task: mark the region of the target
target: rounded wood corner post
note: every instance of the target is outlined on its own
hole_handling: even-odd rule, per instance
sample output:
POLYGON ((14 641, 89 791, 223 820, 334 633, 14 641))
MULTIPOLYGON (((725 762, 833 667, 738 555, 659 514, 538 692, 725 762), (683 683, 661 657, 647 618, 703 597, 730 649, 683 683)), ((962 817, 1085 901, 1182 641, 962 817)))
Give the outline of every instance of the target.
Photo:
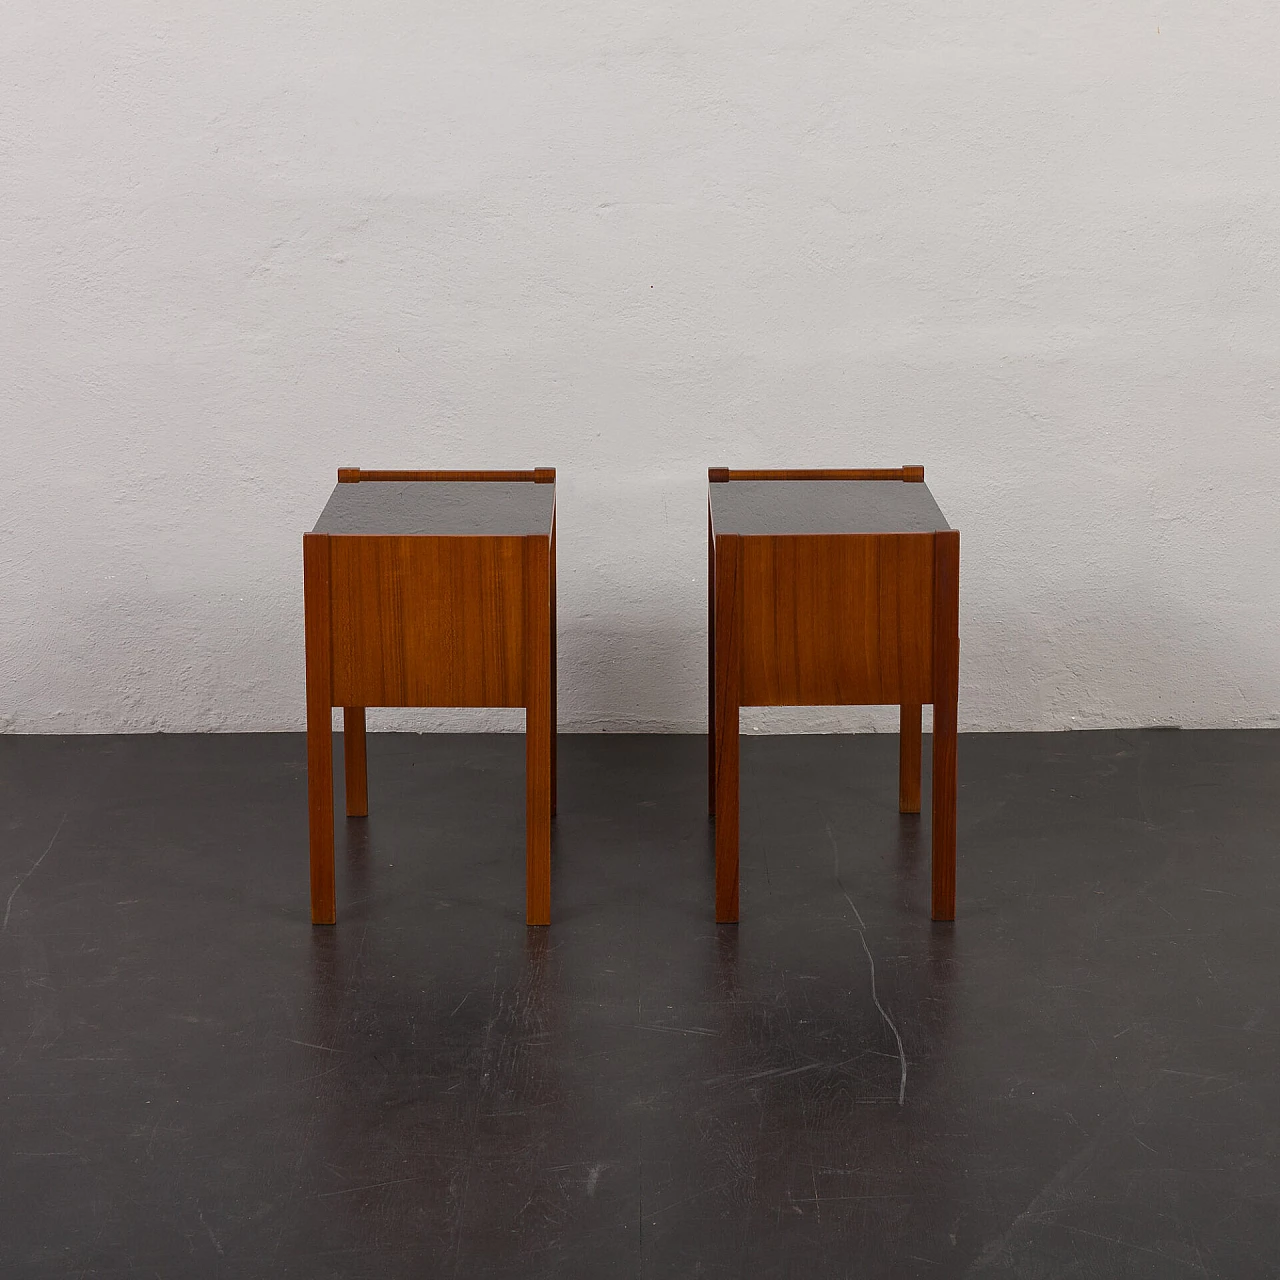
POLYGON ((736 923, 739 918, 739 720, 741 685, 742 625, 742 536, 722 533, 715 541, 715 746, 715 916, 717 923, 736 923))
POLYGON ((368 817, 366 729, 365 707, 343 706, 343 726, 344 770, 346 801, 346 813, 348 817, 368 817))
POLYGON ((934 710, 932 786, 932 919, 947 922, 955 918, 956 887, 958 692, 959 664, 959 590, 960 532, 949 530, 935 533, 934 582, 934 638, 933 642, 934 710))
POLYGON ((526 915, 528 925, 550 924, 550 857, 552 793, 552 748, 553 720, 551 686, 551 623, 550 536, 545 533, 524 537, 524 700, 526 711, 526 915))
POLYGON ((312 924, 334 924, 336 920, 332 716, 332 656, 330 576, 330 538, 325 534, 307 533, 303 537, 308 803, 312 924))

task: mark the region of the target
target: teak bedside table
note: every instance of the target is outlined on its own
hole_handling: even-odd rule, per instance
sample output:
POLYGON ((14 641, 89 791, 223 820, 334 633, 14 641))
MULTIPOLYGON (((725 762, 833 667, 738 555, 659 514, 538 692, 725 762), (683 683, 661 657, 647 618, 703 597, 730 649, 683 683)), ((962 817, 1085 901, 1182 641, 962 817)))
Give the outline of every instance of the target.
POLYGON ((527 923, 545 925, 550 919, 550 824, 556 808, 555 549, 555 471, 367 471, 346 467, 314 529, 303 538, 306 648, 307 738, 312 922, 329 925, 336 921, 331 708, 344 709, 344 756, 348 817, 368 813, 364 709, 369 706, 518 707, 526 708, 526 829, 527 923))
POLYGON ((709 471, 710 811, 716 822, 716 921, 735 922, 739 915, 739 710, 741 706, 900 704, 900 812, 920 812, 922 703, 934 706, 932 801, 932 918, 954 920, 956 843, 959 533, 950 528, 925 484, 922 466, 888 470, 844 471, 709 471))

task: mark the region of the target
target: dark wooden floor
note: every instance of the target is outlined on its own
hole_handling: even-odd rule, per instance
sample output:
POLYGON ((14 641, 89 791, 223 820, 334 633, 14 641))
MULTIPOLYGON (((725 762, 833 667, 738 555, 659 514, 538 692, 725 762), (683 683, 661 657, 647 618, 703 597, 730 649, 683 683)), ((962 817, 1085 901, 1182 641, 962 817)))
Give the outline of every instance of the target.
POLYGON ((928 819, 898 817, 893 737, 744 739, 742 925, 715 928, 701 738, 564 738, 551 929, 527 930, 523 922, 523 746, 520 737, 371 737, 371 818, 339 833, 339 925, 308 925, 303 744, 299 736, 0 739, 0 1276, 323 1277, 1273 1277, 1280 1273, 1280 1059, 1276 924, 1280 890, 1280 732, 1147 732, 968 737, 961 742, 959 923, 928 922, 928 819))

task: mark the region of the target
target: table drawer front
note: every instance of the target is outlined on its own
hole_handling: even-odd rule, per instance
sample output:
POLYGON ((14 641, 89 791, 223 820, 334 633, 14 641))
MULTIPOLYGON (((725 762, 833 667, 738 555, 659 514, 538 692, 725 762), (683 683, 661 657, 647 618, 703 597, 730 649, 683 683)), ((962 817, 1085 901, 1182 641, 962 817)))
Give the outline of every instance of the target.
POLYGON ((524 540, 519 537, 346 537, 331 538, 332 693, 335 706, 522 706, 524 689, 524 540))
POLYGON ((742 632, 741 703, 745 705, 824 705, 922 703, 932 702, 934 539, 932 534, 744 537, 742 541, 742 632))

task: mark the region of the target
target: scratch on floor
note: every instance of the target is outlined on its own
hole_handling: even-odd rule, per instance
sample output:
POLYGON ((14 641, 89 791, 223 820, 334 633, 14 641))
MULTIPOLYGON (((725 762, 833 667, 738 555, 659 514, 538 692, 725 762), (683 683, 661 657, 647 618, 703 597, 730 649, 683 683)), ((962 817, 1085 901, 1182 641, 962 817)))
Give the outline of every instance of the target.
POLYGON ((842 881, 839 868, 839 850, 832 826, 828 823, 827 831, 833 850, 835 879, 858 924, 857 932, 869 963, 871 993, 873 1001, 883 1020, 893 1034, 897 1047, 900 1066, 900 1078, 898 1096, 898 1106, 904 1106, 908 1071, 908 1067, 902 1038, 896 1025, 881 1002, 878 995, 874 960, 865 937, 865 922, 842 881))
POLYGON ((57 992, 53 984, 47 950, 42 940, 34 932, 28 932, 21 939, 20 969, 24 987, 32 993, 31 1026, 27 1037, 16 1057, 21 1060, 30 1046, 36 1042, 40 1052, 46 1052, 56 1044, 64 1031, 58 1011, 57 992))
POLYGON ((317 1193, 313 1198, 317 1199, 348 1195, 357 1193, 420 1180, 420 1176, 410 1176, 402 1178, 394 1179, 321 1193, 317 1193))
POLYGON ((54 845, 67 818, 65 811, 49 843, 44 851, 31 867, 18 880, 7 901, 2 925, 0 925, 0 931, 7 931, 11 911, 14 899, 24 883, 39 867, 54 845))
POLYGON ((853 1059, 846 1060, 832 1064, 820 1061, 789 1068, 785 1067, 773 1068, 745 1075, 731 1074, 707 1079, 704 1083, 709 1086, 730 1082, 737 1086, 763 1079, 773 1079, 791 1076, 806 1072, 825 1068, 835 1070, 841 1068, 853 1059))
POLYGON ((708 1195, 715 1193, 740 1182, 741 1178, 735 1176, 710 1186, 697 1190, 673 1202, 658 1207, 650 1211, 642 1221, 656 1222, 658 1216, 708 1195))
POLYGON ((1086 1171, 1092 1162, 1098 1146, 1108 1130, 1106 1124, 1071 1158, 1065 1162, 999 1236, 990 1241, 964 1274, 970 1276, 978 1274, 997 1264, 1005 1263, 1009 1245, 1023 1224, 1037 1222, 1042 1214, 1055 1207, 1078 1177, 1086 1171))
POLYGON ((203 1217, 203 1213, 198 1210, 198 1217, 200 1222, 204 1227, 219 1256, 225 1256, 224 1250, 218 1239, 203 1217))
POLYGON ((1073 1233, 1093 1238, 1134 1251, 1150 1255, 1165 1260, 1208 1274, 1202 1262, 1194 1262, 1163 1251, 1151 1248, 1116 1237, 1105 1235, 1067 1224, 1063 1224, 1064 1229, 1073 1233))
POLYGON ((636 1029, 664 1032, 676 1034, 702 1036, 715 1038, 719 1036, 719 1032, 710 1029, 681 1027, 656 1024, 636 1024, 636 1029))
POLYGON ((286 1038, 286 1042, 327 1052, 338 1054, 344 1053, 345 1051, 332 1047, 311 1042, 306 1042, 299 1040, 290 1038, 286 1038))
POLYGON ((898 1050, 900 1066, 900 1078, 898 1098, 899 1107, 904 1105, 907 1079, 907 1064, 904 1046, 898 1029, 879 999, 877 992, 874 961, 863 932, 859 931, 859 936, 869 963, 871 991, 873 1002, 894 1036, 898 1050))

